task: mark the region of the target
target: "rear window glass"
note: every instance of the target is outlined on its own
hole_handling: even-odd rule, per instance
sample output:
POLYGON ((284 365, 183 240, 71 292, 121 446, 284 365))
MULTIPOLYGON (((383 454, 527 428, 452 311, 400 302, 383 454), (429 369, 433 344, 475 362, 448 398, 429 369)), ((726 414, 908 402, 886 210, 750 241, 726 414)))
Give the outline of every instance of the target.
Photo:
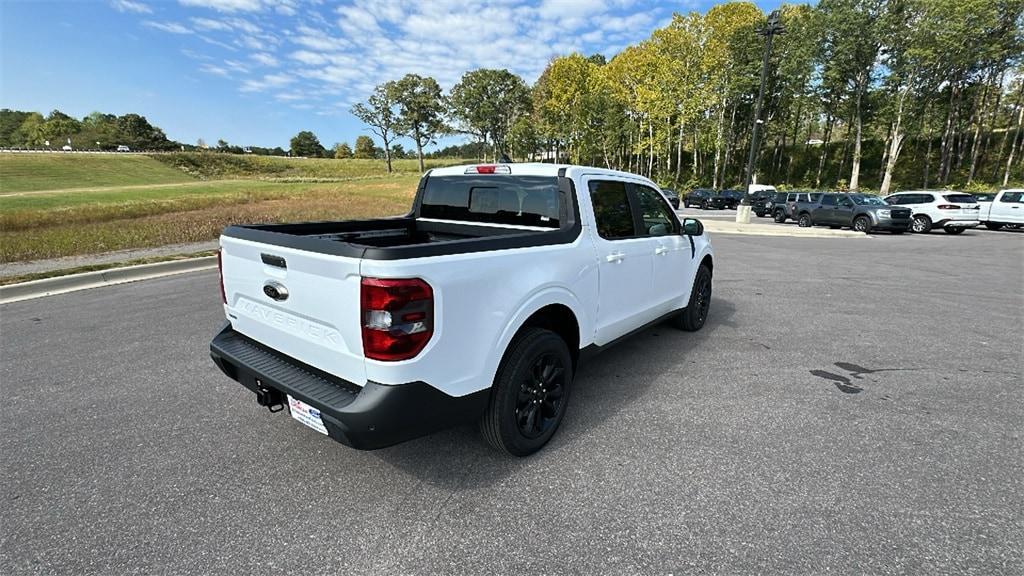
POLYGON ((956 203, 965 203, 972 204, 977 202, 973 195, 967 194, 949 194, 942 196, 946 201, 956 203))
POLYGON ((589 184, 590 194, 599 235, 603 238, 608 240, 633 237, 636 233, 633 217, 628 199, 625 182, 617 181, 591 181, 589 184))
POLYGON ((421 217, 498 224, 508 224, 557 228, 560 224, 560 201, 557 178, 544 176, 487 175, 468 175, 464 176, 437 176, 428 178, 421 205, 420 213, 421 217))

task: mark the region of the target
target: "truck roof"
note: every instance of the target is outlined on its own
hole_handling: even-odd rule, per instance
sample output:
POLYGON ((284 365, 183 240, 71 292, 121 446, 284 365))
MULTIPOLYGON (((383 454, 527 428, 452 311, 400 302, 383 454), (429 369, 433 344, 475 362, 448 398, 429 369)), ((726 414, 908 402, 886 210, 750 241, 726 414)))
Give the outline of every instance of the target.
POLYGON ((566 164, 540 163, 536 162, 528 163, 491 163, 483 162, 476 164, 466 164, 432 169, 429 173, 436 176, 450 176, 466 174, 468 168, 479 166, 508 166, 510 175, 549 176, 557 176, 560 170, 564 168, 567 176, 592 175, 602 175, 622 177, 639 181, 661 190, 654 182, 642 176, 627 172, 596 167, 566 164))

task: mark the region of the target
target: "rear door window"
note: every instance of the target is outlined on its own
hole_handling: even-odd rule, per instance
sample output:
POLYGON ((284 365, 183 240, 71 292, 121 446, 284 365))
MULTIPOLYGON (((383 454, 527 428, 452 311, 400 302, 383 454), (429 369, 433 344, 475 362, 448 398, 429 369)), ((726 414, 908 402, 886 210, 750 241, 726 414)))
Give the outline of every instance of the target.
POLYGON ((627 184, 619 181, 592 180, 588 184, 599 236, 607 240, 629 238, 637 236, 627 190, 627 184))
POLYGON ((821 204, 825 206, 835 206, 837 202, 836 200, 836 196, 831 194, 824 194, 821 199, 821 204))

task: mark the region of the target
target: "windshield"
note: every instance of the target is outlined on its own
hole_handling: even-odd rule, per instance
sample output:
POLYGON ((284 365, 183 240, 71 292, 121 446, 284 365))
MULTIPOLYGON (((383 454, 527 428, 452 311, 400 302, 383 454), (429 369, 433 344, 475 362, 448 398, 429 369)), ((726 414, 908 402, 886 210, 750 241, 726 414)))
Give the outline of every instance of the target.
POLYGON ((499 224, 508 224, 559 228, 559 194, 557 178, 547 176, 481 175, 443 176, 428 177, 421 203, 420 217, 499 224))
POLYGON ((850 197, 856 205, 873 205, 884 206, 889 205, 884 200, 876 196, 864 195, 857 194, 859 195, 850 195, 850 197))

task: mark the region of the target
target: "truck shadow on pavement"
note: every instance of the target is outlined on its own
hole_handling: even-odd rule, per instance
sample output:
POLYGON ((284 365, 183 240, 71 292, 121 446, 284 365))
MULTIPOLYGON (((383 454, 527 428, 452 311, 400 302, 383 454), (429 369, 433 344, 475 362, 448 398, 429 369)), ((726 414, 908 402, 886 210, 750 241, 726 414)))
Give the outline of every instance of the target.
POLYGON ((730 326, 737 307, 730 301, 715 296, 706 323, 700 332, 683 332, 666 323, 649 327, 590 359, 582 365, 575 378, 568 412, 553 440, 538 453, 526 458, 517 458, 501 454, 489 447, 480 436, 475 425, 465 425, 370 453, 385 463, 436 487, 456 491, 492 485, 525 469, 543 469, 565 459, 568 454, 578 452, 580 447, 594 444, 598 439, 593 436, 602 423, 616 414, 625 411, 651 391, 651 386, 662 377, 690 364, 691 360, 720 327, 730 326))

